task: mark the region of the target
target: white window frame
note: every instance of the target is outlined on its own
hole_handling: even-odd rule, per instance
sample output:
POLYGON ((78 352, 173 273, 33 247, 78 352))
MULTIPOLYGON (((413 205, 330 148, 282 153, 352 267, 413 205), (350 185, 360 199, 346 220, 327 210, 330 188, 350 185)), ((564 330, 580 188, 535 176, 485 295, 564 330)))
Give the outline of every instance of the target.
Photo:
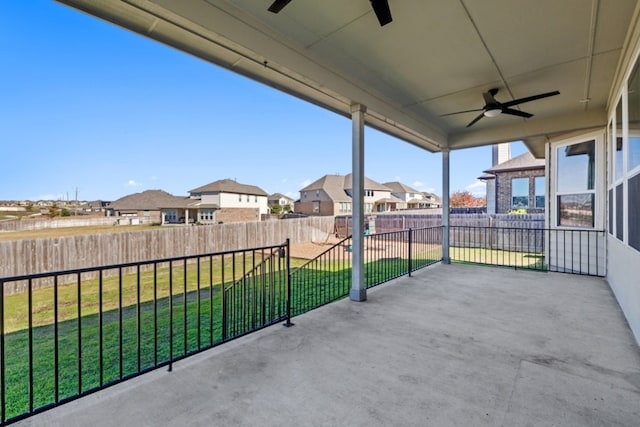
POLYGON ((549 189, 548 199, 545 204, 549 207, 548 216, 551 228, 564 229, 573 229, 576 227, 559 225, 558 207, 558 196, 565 195, 590 193, 594 193, 594 218, 592 227, 580 227, 579 229, 590 230, 588 229, 603 230, 606 223, 604 205, 606 198, 604 194, 605 185, 604 184, 605 176, 604 163, 602 160, 605 153, 604 146, 605 134, 605 130, 599 130, 578 136, 553 142, 550 145, 551 167, 549 173, 548 180, 552 178, 552 185, 546 184, 549 189), (557 156, 558 148, 589 141, 594 139, 595 143, 594 152, 595 156, 594 163, 595 168, 594 189, 578 193, 574 193, 558 192, 558 161, 557 156))

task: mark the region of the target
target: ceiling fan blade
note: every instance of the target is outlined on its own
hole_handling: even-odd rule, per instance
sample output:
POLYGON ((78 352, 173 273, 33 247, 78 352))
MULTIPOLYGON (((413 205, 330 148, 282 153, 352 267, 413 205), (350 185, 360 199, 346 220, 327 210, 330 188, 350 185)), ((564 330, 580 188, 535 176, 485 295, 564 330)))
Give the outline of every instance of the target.
POLYGON ((497 88, 493 88, 488 91, 483 93, 483 98, 485 102, 485 105, 490 105, 498 103, 495 99, 495 95, 498 93, 499 89, 497 88))
POLYGON ((506 114, 511 115, 518 116, 526 118, 529 118, 533 116, 533 114, 509 108, 502 108, 502 114, 506 114))
POLYGON ((443 117, 453 115, 465 113, 481 111, 484 111, 483 107, 479 109, 475 109, 460 111, 444 114, 439 116, 439 117, 443 117))
POLYGON ((289 4, 291 0, 275 0, 268 9, 268 11, 269 11, 276 14, 280 12, 285 6, 289 4))
POLYGON ((388 0, 370 0, 373 9, 379 22, 380 26, 383 26, 393 21, 392 20, 391 12, 389 7, 388 0))
POLYGON ((550 92, 536 95, 518 99, 502 103, 502 106, 507 107, 509 107, 536 100, 552 96, 558 95, 561 93, 558 91, 552 91, 554 92, 550 92))
POLYGON ((482 118, 484 117, 484 112, 480 114, 465 127, 470 127, 482 118))

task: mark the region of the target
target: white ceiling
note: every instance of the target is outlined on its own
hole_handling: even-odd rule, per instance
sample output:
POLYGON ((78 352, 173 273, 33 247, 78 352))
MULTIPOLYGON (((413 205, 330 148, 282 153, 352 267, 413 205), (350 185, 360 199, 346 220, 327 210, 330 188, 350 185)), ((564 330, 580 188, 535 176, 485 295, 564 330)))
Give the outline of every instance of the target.
POLYGON ((58 0, 127 28, 345 115, 350 115, 350 104, 361 103, 367 106, 367 124, 431 151, 460 148, 524 139, 536 156, 544 156, 543 143, 548 137, 583 129, 605 126, 607 104, 630 22, 636 13, 637 0, 388 0, 394 21, 381 28, 368 0, 293 0, 278 15, 266 11, 273 0, 58 0), (561 95, 522 104, 517 108, 535 115, 528 119, 503 115, 493 118, 484 118, 470 128, 465 127, 479 112, 440 117, 447 113, 484 107, 482 93, 494 87, 501 89, 495 98, 502 102, 559 89, 561 95))

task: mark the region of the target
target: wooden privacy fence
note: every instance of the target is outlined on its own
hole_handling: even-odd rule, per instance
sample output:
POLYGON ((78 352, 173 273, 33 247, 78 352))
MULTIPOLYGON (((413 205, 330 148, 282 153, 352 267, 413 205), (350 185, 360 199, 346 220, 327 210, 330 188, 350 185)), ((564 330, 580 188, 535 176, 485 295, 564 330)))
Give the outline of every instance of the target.
MULTIPOLYGON (((530 214, 520 215, 498 214, 493 215, 483 214, 450 214, 450 226, 509 228, 543 229, 545 225, 544 214, 530 214)), ((404 230, 411 228, 442 226, 442 214, 393 214, 371 215, 365 219, 365 224, 374 224, 375 233, 380 233, 404 230)), ((336 221, 336 234, 344 238, 352 233, 352 216, 337 216, 336 221)))
POLYGON ((150 224, 158 220, 151 217, 93 217, 89 218, 81 216, 76 217, 69 217, 54 219, 30 219, 3 221, 0 222, 0 231, 21 231, 63 228, 89 226, 122 225, 150 224))
MULTIPOLYGON (((14 276, 119 264, 209 253, 280 244, 289 238, 291 243, 299 243, 326 240, 334 231, 334 217, 311 217, 287 220, 222 224, 203 226, 161 227, 151 230, 37 239, 0 242, 0 277, 14 276)), ((23 290, 22 289, 7 290, 9 294, 23 290)))

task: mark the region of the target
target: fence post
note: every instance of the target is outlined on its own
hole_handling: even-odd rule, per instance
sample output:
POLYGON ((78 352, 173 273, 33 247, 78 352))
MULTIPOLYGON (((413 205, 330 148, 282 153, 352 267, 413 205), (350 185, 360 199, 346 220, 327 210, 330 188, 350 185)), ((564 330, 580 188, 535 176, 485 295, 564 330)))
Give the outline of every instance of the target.
POLYGON ((291 239, 287 238, 285 243, 286 249, 286 263, 287 281, 286 285, 287 289, 286 314, 287 318, 284 324, 285 327, 290 327, 295 325, 291 321, 291 280, 290 257, 290 240, 291 239))
POLYGON ((408 276, 411 277, 412 267, 412 228, 409 228, 408 231, 408 276))

